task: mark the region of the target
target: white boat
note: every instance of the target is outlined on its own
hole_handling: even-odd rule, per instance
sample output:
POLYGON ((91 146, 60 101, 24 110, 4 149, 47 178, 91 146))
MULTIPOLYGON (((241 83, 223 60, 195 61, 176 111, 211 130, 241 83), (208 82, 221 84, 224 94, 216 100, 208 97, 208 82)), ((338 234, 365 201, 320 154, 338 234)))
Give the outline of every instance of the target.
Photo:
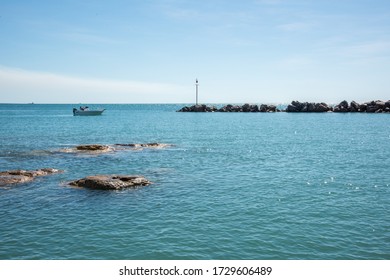
POLYGON ((73 108, 73 115, 76 116, 95 116, 100 115, 106 110, 104 109, 94 110, 90 110, 89 107, 80 107, 80 109, 73 108))

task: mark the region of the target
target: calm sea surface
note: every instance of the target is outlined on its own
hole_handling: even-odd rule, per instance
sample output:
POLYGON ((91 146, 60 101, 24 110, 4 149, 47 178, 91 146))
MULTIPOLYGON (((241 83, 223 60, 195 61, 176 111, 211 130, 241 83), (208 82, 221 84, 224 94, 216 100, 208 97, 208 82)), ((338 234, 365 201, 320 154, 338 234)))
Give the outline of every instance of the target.
POLYGON ((11 105, 1 104, 0 109, 0 170, 21 169, 35 169, 47 167, 63 169, 65 173, 39 178, 28 184, 0 187, 0 259, 390 259, 390 114, 347 114, 327 113, 319 114, 265 113, 176 113, 183 105, 100 105, 108 110, 100 117, 73 117, 71 109, 77 105, 11 105), (65 182, 95 174, 140 174, 154 182, 151 186, 123 191, 102 191, 67 187, 65 182), (170 143, 175 146, 156 150, 123 151, 98 155, 79 155, 59 152, 59 150, 82 144, 147 143, 150 142, 170 143))

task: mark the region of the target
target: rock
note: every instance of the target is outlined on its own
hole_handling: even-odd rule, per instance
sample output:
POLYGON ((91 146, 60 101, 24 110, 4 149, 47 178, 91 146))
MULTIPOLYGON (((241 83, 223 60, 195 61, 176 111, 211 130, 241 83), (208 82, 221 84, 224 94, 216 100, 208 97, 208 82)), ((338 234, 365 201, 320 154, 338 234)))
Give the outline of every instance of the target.
POLYGON ((333 111, 336 112, 348 112, 350 111, 348 103, 345 99, 344 101, 342 101, 339 105, 335 106, 333 111))
POLYGON ((358 112, 360 108, 360 106, 357 102, 353 101, 350 103, 350 111, 353 112, 358 112))
POLYGON ((362 112, 366 112, 367 108, 367 104, 365 103, 361 104, 360 103, 359 110, 357 111, 362 112))
POLYGON ((386 110, 385 110, 387 106, 386 104, 388 104, 390 105, 389 103, 378 100, 377 101, 373 101, 365 103, 366 107, 366 110, 364 110, 368 113, 379 113, 386 112, 386 110))
POLYGON ((277 108, 275 105, 269 105, 268 108, 267 112, 276 112, 277 108))
POLYGON ((295 106, 291 104, 287 106, 286 111, 287 112, 299 112, 298 108, 295 106))
POLYGON ((189 112, 190 108, 186 106, 177 111, 178 112, 189 112))
POLYGON ((251 105, 250 108, 250 112, 259 112, 259 108, 258 105, 251 105))
POLYGON ((106 145, 94 144, 90 144, 86 145, 82 145, 76 146, 76 150, 81 151, 97 151, 102 152, 109 151, 110 149, 110 147, 106 145))
POLYGON ((233 105, 229 104, 218 109, 218 108, 214 106, 198 105, 194 105, 190 107, 185 106, 176 112, 275 112, 280 111, 273 105, 264 105, 264 104, 259 107, 259 105, 246 103, 241 106, 239 105, 233 105))
POLYGON ((210 107, 204 104, 197 104, 199 105, 194 105, 189 107, 187 106, 184 107, 177 111, 178 112, 214 112, 218 110, 215 106, 210 107))
POLYGON ((73 148, 69 148, 61 149, 60 152, 69 153, 78 153, 93 154, 97 154, 111 152, 113 151, 113 148, 107 145, 95 144, 87 144, 85 145, 79 145, 73 148))
POLYGON ((137 149, 144 148, 156 148, 156 149, 160 148, 164 148, 172 146, 171 144, 159 143, 131 143, 127 144, 115 144, 115 146, 128 147, 129 147, 137 149))
POLYGON ((20 175, 12 175, 0 174, 0 187, 3 186, 9 185, 11 184, 24 183, 33 181, 34 178, 32 177, 20 175))
POLYGON ((333 108, 328 105, 327 104, 322 102, 323 103, 316 103, 315 107, 315 111, 313 112, 329 112, 333 110, 333 108))
POLYGON ((325 103, 316 103, 304 102, 302 103, 298 101, 291 101, 293 102, 289 105, 287 107, 285 111, 288 112, 325 112, 332 111, 332 108, 325 103))
POLYGON ((112 190, 117 190, 125 188, 134 188, 144 186, 151 184, 152 183, 142 176, 134 175, 96 175, 94 176, 90 176, 74 181, 70 182, 69 185, 73 186, 89 188, 93 189, 112 190))
POLYGON ((0 172, 0 186, 4 186, 9 184, 24 183, 33 181, 35 177, 44 176, 56 173, 62 173, 63 171, 61 170, 49 168, 44 168, 42 169, 34 170, 30 171, 22 170, 14 170, 4 171, 0 172))

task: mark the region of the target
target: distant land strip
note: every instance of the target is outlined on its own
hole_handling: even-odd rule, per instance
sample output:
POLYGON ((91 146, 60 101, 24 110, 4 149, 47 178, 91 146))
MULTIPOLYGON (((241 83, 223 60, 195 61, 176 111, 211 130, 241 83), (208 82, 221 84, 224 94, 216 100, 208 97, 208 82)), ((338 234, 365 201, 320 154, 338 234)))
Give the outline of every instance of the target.
POLYGON ((354 101, 349 103, 345 100, 333 107, 325 103, 302 102, 296 101, 292 101, 285 109, 281 109, 274 105, 261 104, 261 105, 254 104, 234 105, 229 104, 219 108, 212 106, 208 106, 204 104, 200 104, 191 106, 185 106, 176 112, 288 112, 294 113, 305 112, 316 113, 329 112, 346 113, 350 112, 373 113, 390 113, 390 100, 386 101, 382 101, 380 100, 367 102, 360 104, 354 101))

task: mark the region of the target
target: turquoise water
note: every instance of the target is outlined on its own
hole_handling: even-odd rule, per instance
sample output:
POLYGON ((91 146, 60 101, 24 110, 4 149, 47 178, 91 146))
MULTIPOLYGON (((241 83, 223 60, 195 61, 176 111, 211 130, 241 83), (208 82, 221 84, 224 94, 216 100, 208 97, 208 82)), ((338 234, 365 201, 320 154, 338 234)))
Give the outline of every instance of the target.
POLYGON ((390 259, 390 114, 340 114, 334 113, 312 114, 262 113, 176 113, 183 105, 102 105, 108 110, 100 117, 72 117, 72 108, 77 105, 4 105, 0 106, 0 170, 19 169, 34 169, 48 167, 63 169, 65 173, 39 178, 31 183, 0 188, 0 259, 390 259), (145 188, 117 191, 101 191, 67 187, 65 183, 89 174, 141 174, 155 183, 145 188), (147 143, 148 142, 171 143, 173 147, 156 150, 123 151, 96 156, 59 153, 60 149, 81 144, 147 143))

